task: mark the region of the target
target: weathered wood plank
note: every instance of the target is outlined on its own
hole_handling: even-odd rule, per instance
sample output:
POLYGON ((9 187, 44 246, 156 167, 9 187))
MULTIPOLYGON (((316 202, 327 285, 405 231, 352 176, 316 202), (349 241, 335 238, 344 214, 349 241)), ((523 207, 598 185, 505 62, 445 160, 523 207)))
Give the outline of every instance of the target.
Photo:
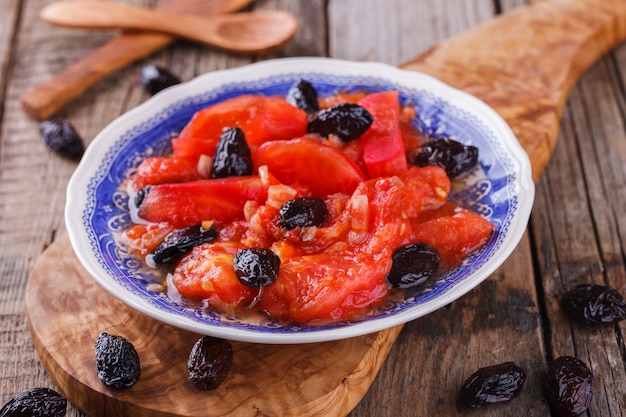
MULTIPOLYGON (((566 354, 577 356, 589 364, 597 378, 591 415, 624 415, 623 343, 616 329, 592 329, 571 323, 558 306, 558 299, 561 293, 576 283, 585 282, 605 283, 624 292, 623 228, 619 227, 623 211, 625 154, 624 150, 623 93, 623 77, 612 71, 625 68, 615 56, 624 56, 623 45, 592 67, 578 83, 568 102, 555 152, 543 178, 539 181, 537 198, 531 222, 539 268, 543 284, 542 309, 546 310, 546 332, 550 349, 547 353, 548 360, 566 354)), ((502 0, 504 10, 521 5, 520 0, 502 0)), ((623 335, 623 323, 619 332, 623 335)))
POLYGON ((326 5, 324 0, 309 0, 305 1, 293 0, 265 0, 256 3, 256 9, 283 10, 290 12, 299 17, 299 27, 295 37, 290 42, 286 47, 266 58, 274 58, 294 56, 327 56, 326 11, 326 5))
POLYGON ((484 0, 458 1, 460 0, 441 1, 379 0, 330 0, 329 5, 329 55, 336 58, 358 61, 377 61, 397 66, 406 62, 413 58, 419 53, 448 37, 462 32, 492 17, 494 12, 492 1, 484 0))
MULTIPOLYGON (((39 146, 37 133, 25 127, 27 123, 13 107, 14 97, 18 95, 14 79, 25 79, 15 60, 19 56, 20 45, 28 45, 29 29, 20 36, 13 30, 17 27, 28 27, 29 12, 23 11, 23 2, 10 0, 3 3, 0 19, 0 60, 2 71, 0 75, 0 95, 2 99, 0 139, 0 245, 0 275, 2 279, 2 296, 0 300, 0 369, 7 370, 0 375, 0 403, 4 403, 13 393, 31 386, 50 386, 49 379, 43 371, 33 348, 23 312, 23 293, 32 263, 50 239, 51 231, 58 223, 59 193, 46 197, 45 189, 55 180, 46 161, 48 157, 32 152, 39 146)), ((30 68, 34 63, 25 61, 27 57, 24 53, 22 59, 30 68)))
POLYGON ((595 283, 609 285, 624 293, 625 288, 623 248, 617 221, 623 212, 623 207, 616 207, 615 200, 623 202, 625 171, 623 147, 626 136, 624 128, 623 99, 615 95, 614 85, 618 84, 612 56, 608 56, 592 67, 572 92, 563 118, 561 135, 551 162, 540 184, 538 197, 535 204, 532 226, 537 240, 539 264, 546 295, 545 304, 550 323, 551 357, 566 355, 578 357, 592 369, 596 383, 592 408, 597 415, 615 416, 623 415, 626 405, 626 384, 623 379, 624 361, 623 326, 592 326, 574 323, 560 309, 558 301, 564 292, 578 283, 595 283))
MULTIPOLYGON (((18 23, 19 10, 18 7, 19 5, 17 0, 7 0, 3 7, 3 12, 1 17, 0 15, 0 97, 4 97, 4 94, 6 86, 6 81, 9 75, 9 67, 15 30, 14 30, 18 23)), ((2 104, 0 104, 0 118, 2 115, 2 104)))

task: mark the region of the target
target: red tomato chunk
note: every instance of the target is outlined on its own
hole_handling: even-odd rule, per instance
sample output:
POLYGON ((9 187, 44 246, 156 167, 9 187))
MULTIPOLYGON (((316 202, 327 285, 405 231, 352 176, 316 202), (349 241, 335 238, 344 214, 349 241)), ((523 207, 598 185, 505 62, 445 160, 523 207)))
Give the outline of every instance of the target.
MULTIPOLYGON (((342 143, 336 137, 323 138, 316 134, 307 134, 307 114, 280 97, 244 96, 231 99, 199 111, 172 144, 174 155, 145 159, 129 182, 130 193, 139 192, 137 215, 145 224, 132 225, 124 236, 125 242, 143 256, 152 251, 171 231, 209 222, 218 228, 218 238, 195 247, 179 259, 172 272, 172 283, 184 298, 208 300, 210 308, 230 314, 242 313, 251 306, 277 320, 310 324, 356 320, 389 296, 390 285, 386 278, 392 266, 392 254, 396 248, 418 242, 428 244, 438 251, 446 267, 454 266, 486 243, 494 226, 481 216, 447 202, 452 184, 443 168, 429 166, 421 168, 407 163, 405 148, 420 135, 410 132, 402 118, 407 112, 400 107, 397 92, 382 92, 350 98, 370 112, 374 121, 364 135, 349 143, 342 143), (252 154, 254 175, 210 180, 210 163, 222 130, 228 127, 241 127, 252 154), (245 285, 238 278, 232 262, 238 249, 267 247, 281 259, 276 281, 259 289, 245 285), (280 226, 281 207, 296 197, 320 197, 329 211, 321 224, 300 226, 288 230, 280 226)), ((339 95, 332 99, 320 97, 320 104, 344 101, 345 97, 339 95)))
POLYGON ((176 157, 191 157, 196 159, 202 155, 212 155, 222 130, 226 127, 239 127, 244 131, 248 145, 252 148, 257 147, 268 141, 277 140, 286 140, 306 134, 307 122, 306 113, 288 103, 281 97, 269 97, 253 95, 243 95, 222 102, 197 112, 178 137, 172 140, 173 151, 176 157))
POLYGON ((161 184, 152 186, 139 207, 138 215, 145 220, 156 223, 165 222, 177 228, 181 228, 200 224, 206 220, 213 220, 221 222, 226 222, 243 219, 244 215, 243 206, 248 201, 264 201, 267 195, 267 188, 258 176, 232 177, 223 179, 203 180, 172 184, 161 184))
POLYGON ((267 166, 269 170, 281 183, 304 186, 314 195, 324 197, 336 193, 352 193, 360 182, 364 181, 366 177, 356 164, 338 149, 311 138, 303 137, 285 141, 274 141, 266 143, 257 150, 254 159, 256 166, 267 166))
POLYGON ((403 138, 399 121, 400 106, 397 91, 370 94, 358 102, 371 113, 374 118, 373 126, 359 139, 363 142, 363 159, 370 178, 400 174, 407 170, 407 162, 404 150, 403 138))

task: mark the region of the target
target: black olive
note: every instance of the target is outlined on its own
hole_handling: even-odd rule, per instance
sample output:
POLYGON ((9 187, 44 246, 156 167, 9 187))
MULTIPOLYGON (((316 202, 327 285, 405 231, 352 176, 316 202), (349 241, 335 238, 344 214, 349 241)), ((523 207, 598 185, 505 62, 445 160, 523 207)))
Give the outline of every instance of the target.
POLYGON ((386 278, 389 283, 394 287, 399 288, 410 288, 419 285, 429 278, 437 268, 440 261, 440 257, 437 251, 432 247, 423 243, 417 243, 401 247, 395 250, 392 255, 392 267, 386 278))
POLYGON ((300 80, 290 88, 286 96, 286 101, 308 113, 313 113, 319 111, 318 95, 316 90, 312 84, 305 80, 300 80))
POLYGON ((150 185, 149 185, 138 191, 133 200, 135 207, 139 207, 149 192, 151 187, 150 185))
POLYGON ((614 289, 606 286, 591 284, 580 284, 571 289, 561 297, 560 304, 564 311, 573 318, 579 321, 591 324, 602 323, 614 323, 626 319, 626 303, 621 295, 614 289))
POLYGON ((211 174, 212 178, 224 178, 234 176, 240 176, 251 175, 253 172, 253 166, 250 149, 245 139, 244 131, 239 128, 233 127, 231 128, 225 128, 221 135, 216 147, 213 159, 211 174))
POLYGON ((49 119, 41 122, 39 127, 41 136, 46 146, 61 156, 73 160, 80 159, 84 151, 84 146, 81 138, 67 119, 49 119))
POLYGON ((321 110, 313 115, 309 121, 307 129, 308 133, 317 133, 322 136, 327 137, 331 134, 338 136, 342 141, 347 142, 357 139, 368 130, 373 122, 373 118, 369 112, 363 107, 357 104, 351 103, 340 103, 340 104, 321 110))
POLYGON ((207 390, 213 390, 218 388, 226 378, 231 368, 233 361, 233 350, 231 344, 227 341, 223 339, 208 336, 204 336, 195 343, 190 353, 187 364, 189 378, 198 389, 207 390))
POLYGON ((147 92, 153 95, 166 88, 180 83, 180 79, 167 70, 163 68, 151 64, 143 66, 139 75, 141 83, 147 92))
POLYGON ((552 406, 560 417, 575 417, 585 412, 589 407, 591 403, 593 390, 593 376, 591 371, 584 362, 576 358, 568 356, 562 356, 553 361, 549 367, 544 381, 543 388, 544 393, 552 406))
POLYGON ((521 390, 526 379, 526 372, 513 362, 506 362, 498 365, 480 368, 465 381, 460 390, 460 404, 469 408, 478 408, 484 405, 499 402, 508 401, 518 395, 521 390))
POLYGON ((452 179, 457 178, 469 173, 478 163, 478 148, 470 145, 466 145, 451 139, 443 138, 424 143, 418 150, 418 152, 413 161, 413 164, 422 167, 429 165, 438 166, 445 169, 448 176, 452 179))
POLYGON ((66 415, 67 405, 67 400, 54 390, 47 388, 42 388, 38 387, 28 389, 17 394, 8 401, 0 410, 0 417, 62 417, 66 415))
POLYGON ((135 384, 138 380, 140 376, 140 364, 139 357, 133 345, 127 339, 123 337, 102 332, 96 340, 95 347, 97 374, 105 385, 117 388, 126 388, 135 384))
POLYGON ((153 259, 156 264, 170 264, 176 262, 183 255, 195 247, 203 243, 210 242, 216 239, 218 234, 214 224, 207 228, 202 225, 196 225, 175 231, 169 234, 157 247, 153 252, 153 259))
POLYGON ((279 225, 286 230, 291 230, 297 227, 318 226, 322 225, 328 215, 328 210, 323 199, 316 197, 300 197, 287 201, 281 208, 279 214, 279 225))
POLYGON ((281 260, 275 253, 268 249, 264 248, 248 248, 240 250, 235 254, 234 261, 234 268, 240 282, 247 286, 254 288, 260 288, 271 284, 277 279, 281 260))

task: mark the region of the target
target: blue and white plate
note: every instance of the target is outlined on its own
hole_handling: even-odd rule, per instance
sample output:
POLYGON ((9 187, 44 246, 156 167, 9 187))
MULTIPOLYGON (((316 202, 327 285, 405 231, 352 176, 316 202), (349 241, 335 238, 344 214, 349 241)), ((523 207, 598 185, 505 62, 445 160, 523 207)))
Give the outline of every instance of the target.
POLYGON ((65 219, 72 245, 83 266, 103 288, 133 308, 163 322, 198 333, 234 340, 263 343, 307 343, 342 339, 375 332, 413 320, 440 308, 461 297, 484 280, 505 261, 517 245, 526 228, 534 198, 534 187, 529 160, 507 124, 486 104, 427 75, 405 71, 384 64, 351 62, 324 58, 289 58, 265 61, 239 68, 208 73, 189 82, 169 88, 112 122, 91 143, 69 183, 65 219), (170 149, 170 142, 198 110, 231 97, 243 94, 285 95, 289 87, 299 79, 306 79, 316 87, 320 95, 330 95, 339 91, 360 90, 378 91, 399 90, 402 104, 408 104, 418 109, 413 124, 428 136, 447 137, 479 147, 480 166, 470 175, 454 182, 452 196, 454 201, 488 218, 495 226, 495 231, 485 247, 456 269, 411 291, 407 291, 402 299, 391 301, 357 322, 343 323, 314 327, 276 323, 266 318, 239 319, 214 313, 200 305, 190 305, 155 289, 155 273, 134 258, 116 239, 129 222, 128 196, 120 185, 145 157, 166 154, 170 149))

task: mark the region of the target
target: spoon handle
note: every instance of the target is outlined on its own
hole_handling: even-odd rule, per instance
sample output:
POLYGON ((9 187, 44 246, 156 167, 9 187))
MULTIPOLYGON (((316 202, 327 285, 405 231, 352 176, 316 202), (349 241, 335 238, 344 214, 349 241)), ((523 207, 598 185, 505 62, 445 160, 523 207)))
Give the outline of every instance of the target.
POLYGON ((291 14, 279 11, 256 12, 218 15, 210 19, 172 12, 166 12, 118 3, 95 1, 63 1, 53 3, 41 10, 40 16, 46 22, 62 26, 78 28, 127 29, 162 32, 230 51, 241 53, 258 53, 267 51, 283 45, 295 34, 297 22, 291 14))
MULTIPOLYGON (((43 120, 52 116, 91 87, 114 72, 138 60, 171 44, 176 38, 162 33, 148 32, 126 31, 115 37, 108 42, 55 75, 51 79, 28 90, 21 96, 21 104, 23 109, 28 115, 36 120, 43 120)), ((252 0, 167 0, 156 7, 160 9, 178 12, 195 13, 199 15, 206 16, 237 11, 250 4, 252 0)))

